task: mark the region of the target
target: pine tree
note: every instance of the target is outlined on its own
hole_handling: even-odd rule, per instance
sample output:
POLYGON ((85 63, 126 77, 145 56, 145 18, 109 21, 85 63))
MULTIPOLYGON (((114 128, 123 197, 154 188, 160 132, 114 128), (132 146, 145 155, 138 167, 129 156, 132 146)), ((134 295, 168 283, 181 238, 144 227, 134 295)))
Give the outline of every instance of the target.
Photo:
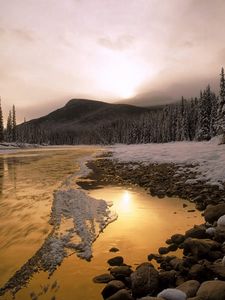
POLYGON ((210 134, 211 138, 215 136, 217 132, 217 128, 216 124, 217 118, 218 102, 218 98, 213 92, 212 97, 212 104, 211 108, 210 125, 210 134))
POLYGON ((206 89, 205 89, 203 93, 201 93, 199 101, 199 107, 198 124, 197 139, 200 140, 209 140, 210 138, 210 121, 212 102, 212 95, 211 90, 209 84, 206 89))
POLYGON ((4 132, 3 117, 1 103, 1 97, 0 100, 0 141, 1 143, 4 139, 4 132))
POLYGON ((16 114, 15 105, 13 105, 12 112, 12 140, 15 141, 16 141, 17 136, 16 135, 16 114))
POLYGON ((220 80, 220 91, 218 107, 217 120, 217 133, 220 134, 225 133, 225 81, 224 68, 221 69, 220 80))
POLYGON ((12 141, 12 114, 10 109, 7 121, 7 126, 6 130, 7 134, 7 141, 10 142, 12 141))

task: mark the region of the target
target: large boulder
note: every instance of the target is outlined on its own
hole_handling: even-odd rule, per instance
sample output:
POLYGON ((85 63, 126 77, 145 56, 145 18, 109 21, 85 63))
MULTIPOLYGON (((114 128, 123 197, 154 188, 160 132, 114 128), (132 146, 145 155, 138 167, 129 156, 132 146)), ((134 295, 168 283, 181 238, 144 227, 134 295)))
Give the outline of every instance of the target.
POLYGON ((159 277, 158 273, 151 264, 147 263, 144 263, 137 267, 136 271, 131 274, 131 280, 132 292, 135 297, 142 297, 147 295, 151 296, 155 294, 157 291, 159 287, 159 277))
POLYGON ((224 300, 225 298, 225 282, 223 281, 218 280, 214 280, 212 281, 207 281, 201 284, 200 288, 198 289, 197 296, 198 297, 205 300, 224 300))
POLYGON ((101 293, 104 299, 106 299, 114 294, 118 291, 125 288, 125 286, 123 282, 122 281, 114 280, 112 281, 111 281, 106 285, 102 291, 102 293, 101 293))
POLYGON ((204 217, 206 221, 206 222, 213 223, 213 222, 218 220, 219 218, 225 214, 225 203, 220 203, 222 204, 212 205, 208 205, 205 211, 204 212, 204 217))
POLYGON ((200 286, 200 283, 196 280, 191 280, 187 281, 177 287, 177 289, 178 289, 185 293, 189 299, 189 297, 194 297, 196 294, 200 286))

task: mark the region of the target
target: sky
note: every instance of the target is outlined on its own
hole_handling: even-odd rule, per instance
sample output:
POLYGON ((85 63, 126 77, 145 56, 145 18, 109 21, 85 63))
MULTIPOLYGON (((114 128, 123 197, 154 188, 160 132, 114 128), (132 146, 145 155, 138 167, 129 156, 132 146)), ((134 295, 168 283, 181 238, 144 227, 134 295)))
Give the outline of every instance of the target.
POLYGON ((135 98, 137 104, 146 98, 149 104, 154 104, 176 100, 183 96, 188 97, 197 96, 201 90, 210 82, 214 89, 218 89, 218 82, 220 70, 225 63, 225 0, 219 0, 37 0, 0 0, 0 94, 5 117, 14 103, 17 110, 18 122, 38 117, 64 105, 70 98, 89 98, 108 102, 125 101, 130 98, 135 98))

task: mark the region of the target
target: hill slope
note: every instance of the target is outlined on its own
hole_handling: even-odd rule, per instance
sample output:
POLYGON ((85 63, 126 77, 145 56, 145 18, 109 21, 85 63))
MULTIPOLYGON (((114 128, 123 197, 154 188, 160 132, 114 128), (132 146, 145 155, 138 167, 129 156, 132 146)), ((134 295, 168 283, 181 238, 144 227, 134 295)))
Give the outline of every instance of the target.
POLYGON ((122 131, 126 129, 128 122, 134 122, 144 114, 155 109, 134 106, 126 104, 114 104, 92 100, 80 99, 72 99, 63 107, 52 112, 47 115, 40 118, 31 120, 18 126, 18 129, 20 140, 31 143, 71 144, 78 144, 83 143, 87 144, 96 143, 107 143, 113 139, 116 131, 117 137, 120 136, 119 140, 122 140, 122 131))

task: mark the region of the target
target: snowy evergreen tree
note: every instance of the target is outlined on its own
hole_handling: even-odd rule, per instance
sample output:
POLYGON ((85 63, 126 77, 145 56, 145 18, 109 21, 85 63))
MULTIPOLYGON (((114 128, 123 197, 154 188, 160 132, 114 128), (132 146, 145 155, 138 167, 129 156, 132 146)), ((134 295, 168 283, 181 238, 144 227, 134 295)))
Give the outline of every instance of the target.
POLYGON ((7 121, 6 133, 7 137, 7 141, 10 142, 12 141, 12 130, 13 126, 12 121, 12 114, 10 109, 7 121))
POLYGON ((210 138, 210 123, 211 109, 212 95, 209 84, 206 89, 202 94, 201 92, 199 103, 199 109, 198 122, 198 126, 197 139, 200 140, 209 140, 210 138))
POLYGON ((220 80, 220 90, 218 107, 217 120, 217 133, 220 134, 225 133, 225 81, 224 68, 221 69, 220 80))
POLYGON ((16 137, 17 139, 16 134, 16 114, 15 105, 13 105, 12 112, 12 140, 15 141, 16 141, 16 137))
POLYGON ((211 107, 210 124, 210 136, 211 138, 215 136, 216 136, 217 130, 217 119, 218 103, 218 97, 213 93, 212 92, 211 103, 211 107))

